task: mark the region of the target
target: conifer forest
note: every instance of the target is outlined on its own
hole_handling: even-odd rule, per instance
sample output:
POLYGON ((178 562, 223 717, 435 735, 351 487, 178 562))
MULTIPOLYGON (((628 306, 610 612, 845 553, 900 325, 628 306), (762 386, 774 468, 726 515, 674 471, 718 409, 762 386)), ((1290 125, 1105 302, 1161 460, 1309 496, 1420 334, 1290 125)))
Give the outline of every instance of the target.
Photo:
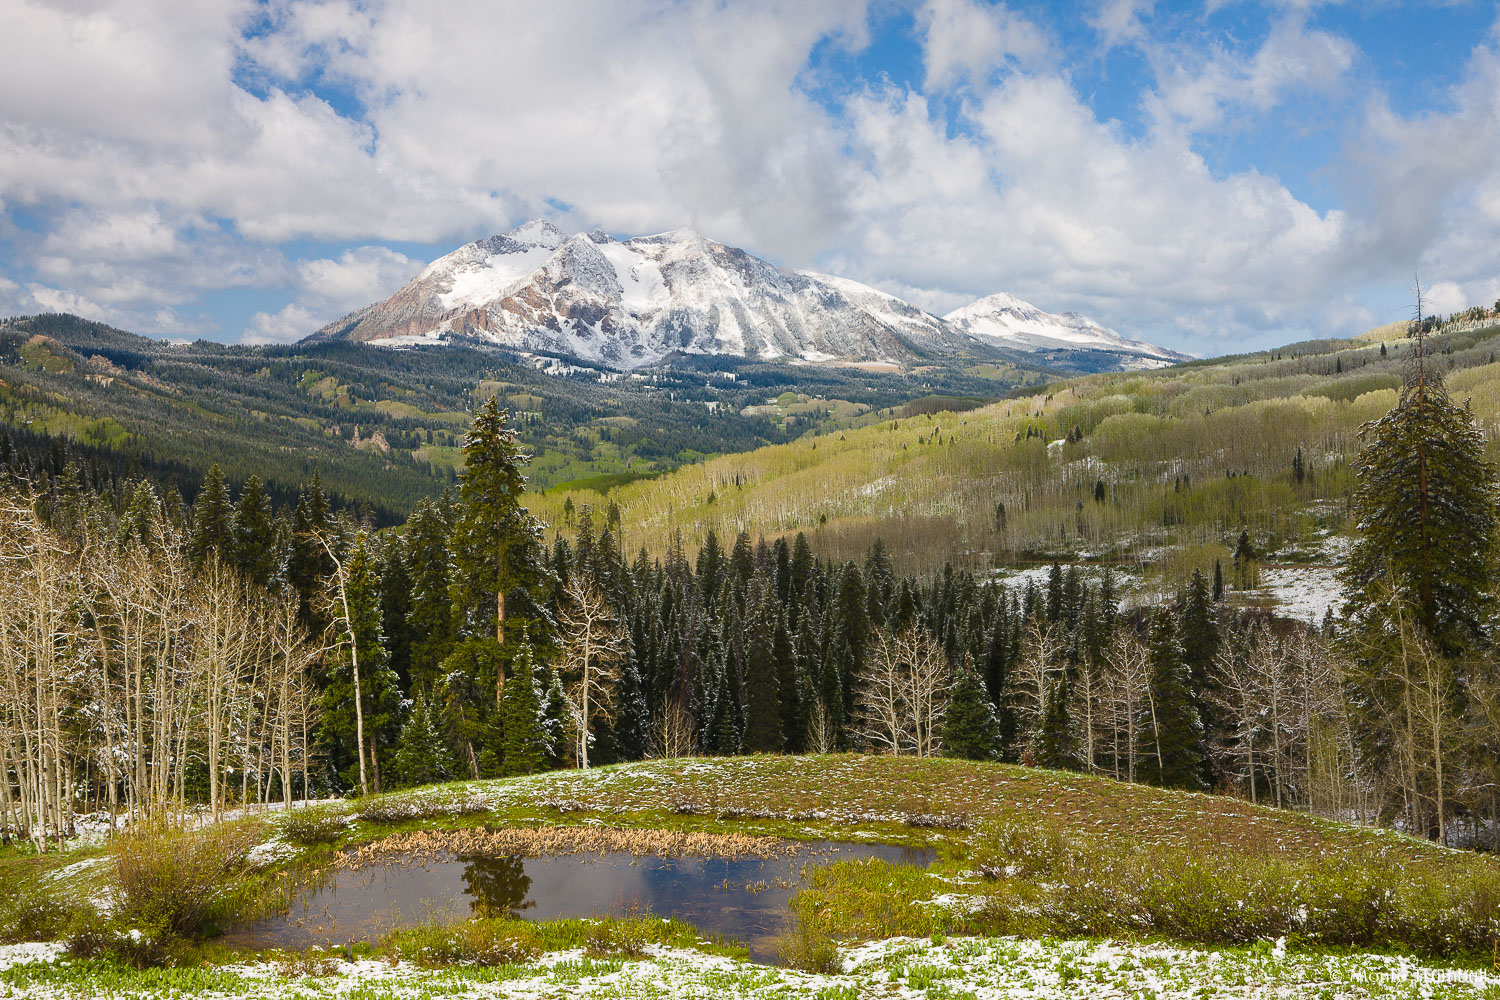
POLYGON ((1357 532, 1343 580, 1343 609, 1302 624, 1225 600, 1253 567, 1254 543, 1241 531, 1231 559, 1196 568, 1176 592, 1153 604, 1124 602, 1111 565, 1054 564, 1019 581, 948 567, 922 576, 900 573, 879 537, 859 559, 830 559, 805 537, 714 533, 690 548, 679 535, 660 552, 633 545, 631 517, 616 504, 567 503, 553 524, 528 511, 527 456, 502 403, 493 396, 474 414, 456 486, 417 503, 404 524, 382 528, 330 503, 315 472, 293 502, 275 508, 258 476, 233 485, 213 466, 194 501, 145 478, 90 483, 79 463, 33 477, 10 465, 0 526, 0 683, 1 834, 46 848, 90 814, 157 816, 384 791, 458 778, 484 778, 654 758, 838 751, 1015 762, 1179 789, 1210 791, 1365 824, 1393 825, 1443 842, 1493 845, 1500 834, 1500 684, 1491 667, 1495 597, 1495 475, 1472 411, 1451 397, 1420 336, 1411 347, 1396 405, 1363 425, 1350 502, 1357 532))

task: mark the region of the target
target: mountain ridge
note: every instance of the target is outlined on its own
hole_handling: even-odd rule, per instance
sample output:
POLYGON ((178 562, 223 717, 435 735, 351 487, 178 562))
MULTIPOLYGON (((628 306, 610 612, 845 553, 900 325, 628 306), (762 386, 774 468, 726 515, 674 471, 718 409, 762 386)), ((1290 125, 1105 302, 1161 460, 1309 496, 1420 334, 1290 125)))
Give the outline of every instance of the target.
POLYGON ((942 318, 854 279, 779 266, 685 228, 621 240, 599 230, 568 235, 541 219, 460 247, 434 261, 389 298, 350 313, 307 337, 306 341, 347 340, 404 348, 466 338, 524 350, 562 353, 628 370, 658 363, 679 355, 721 355, 798 364, 875 362, 896 365, 1022 355, 1040 358, 1049 352, 1097 354, 1102 366, 1124 369, 1162 367, 1190 357, 1124 337, 1078 313, 1050 314, 1007 293, 984 297, 942 318))

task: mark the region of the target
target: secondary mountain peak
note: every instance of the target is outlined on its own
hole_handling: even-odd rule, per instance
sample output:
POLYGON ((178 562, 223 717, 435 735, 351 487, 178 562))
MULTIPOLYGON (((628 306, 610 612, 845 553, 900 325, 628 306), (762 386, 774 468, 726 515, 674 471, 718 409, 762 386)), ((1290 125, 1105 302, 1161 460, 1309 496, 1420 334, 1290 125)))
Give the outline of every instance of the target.
POLYGON ((1010 293, 1001 292, 986 296, 945 315, 943 321, 989 342, 1031 351, 1105 351, 1128 355, 1121 362, 1121 368, 1145 368, 1165 366, 1191 357, 1141 341, 1130 340, 1079 312, 1048 313, 1010 293))

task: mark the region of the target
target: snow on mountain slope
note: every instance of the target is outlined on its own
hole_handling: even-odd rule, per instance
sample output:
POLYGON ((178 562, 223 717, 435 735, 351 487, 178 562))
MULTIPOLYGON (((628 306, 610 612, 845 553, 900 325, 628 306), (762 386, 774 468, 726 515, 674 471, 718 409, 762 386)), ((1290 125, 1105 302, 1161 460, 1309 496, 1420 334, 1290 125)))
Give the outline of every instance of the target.
MULTIPOLYGON (((531 221, 505 234, 470 243, 433 262, 391 298, 356 311, 315 333, 311 340, 345 339, 394 346, 434 343, 454 337, 482 340, 525 350, 560 352, 626 369, 654 363, 674 354, 721 354, 759 359, 809 362, 888 361, 900 364, 926 359, 995 356, 994 347, 1036 351, 1032 341, 1005 333, 1000 307, 963 316, 963 324, 941 319, 886 293, 845 278, 782 268, 686 229, 620 241, 600 231, 567 236, 545 221, 531 221)), ((1174 354, 1123 339, 1075 313, 1049 319, 1068 321, 1079 331, 1097 331, 1093 341, 1081 336, 1068 346, 1134 354, 1165 361, 1174 354)), ((1037 317, 1049 316, 1007 296, 1005 300, 1037 317)))
POLYGON ((1098 350, 1125 353, 1158 363, 1142 365, 1146 367, 1165 366, 1190 357, 1143 342, 1129 340, 1076 311, 1059 314, 1048 313, 1008 293, 998 293, 980 299, 945 315, 944 321, 973 335, 994 343, 1026 350, 1098 350))

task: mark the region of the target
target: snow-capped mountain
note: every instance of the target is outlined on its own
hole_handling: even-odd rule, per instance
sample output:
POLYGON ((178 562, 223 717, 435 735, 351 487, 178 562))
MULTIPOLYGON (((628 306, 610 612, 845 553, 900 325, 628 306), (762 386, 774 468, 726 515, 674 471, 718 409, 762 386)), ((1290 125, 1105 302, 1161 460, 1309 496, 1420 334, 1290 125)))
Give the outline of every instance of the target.
POLYGON ((985 296, 942 317, 948 324, 982 339, 1022 350, 1106 351, 1140 357, 1139 363, 1127 363, 1122 367, 1158 367, 1189 359, 1187 355, 1154 346, 1148 343, 1126 339, 1116 332, 1077 312, 1047 313, 1007 292, 985 296))
MULTIPOLYGON (((502 235, 470 243, 437 260, 387 300, 356 311, 315 333, 311 340, 347 339, 397 347, 441 342, 449 338, 477 339, 524 350, 562 353, 627 369, 652 364, 674 354, 714 354, 796 362, 885 361, 900 364, 925 359, 995 356, 997 348, 1035 352, 1041 345, 1007 336, 976 316, 966 318, 976 329, 932 315, 895 297, 849 279, 781 268, 686 229, 620 241, 600 231, 567 236, 546 221, 532 221, 502 235)), ((1098 348, 1167 362, 1170 352, 1126 340, 1079 316, 1075 328, 1090 328, 1105 336, 1098 348)), ((1011 299, 1035 316, 1072 323, 1076 314, 1055 318, 1011 299)))

